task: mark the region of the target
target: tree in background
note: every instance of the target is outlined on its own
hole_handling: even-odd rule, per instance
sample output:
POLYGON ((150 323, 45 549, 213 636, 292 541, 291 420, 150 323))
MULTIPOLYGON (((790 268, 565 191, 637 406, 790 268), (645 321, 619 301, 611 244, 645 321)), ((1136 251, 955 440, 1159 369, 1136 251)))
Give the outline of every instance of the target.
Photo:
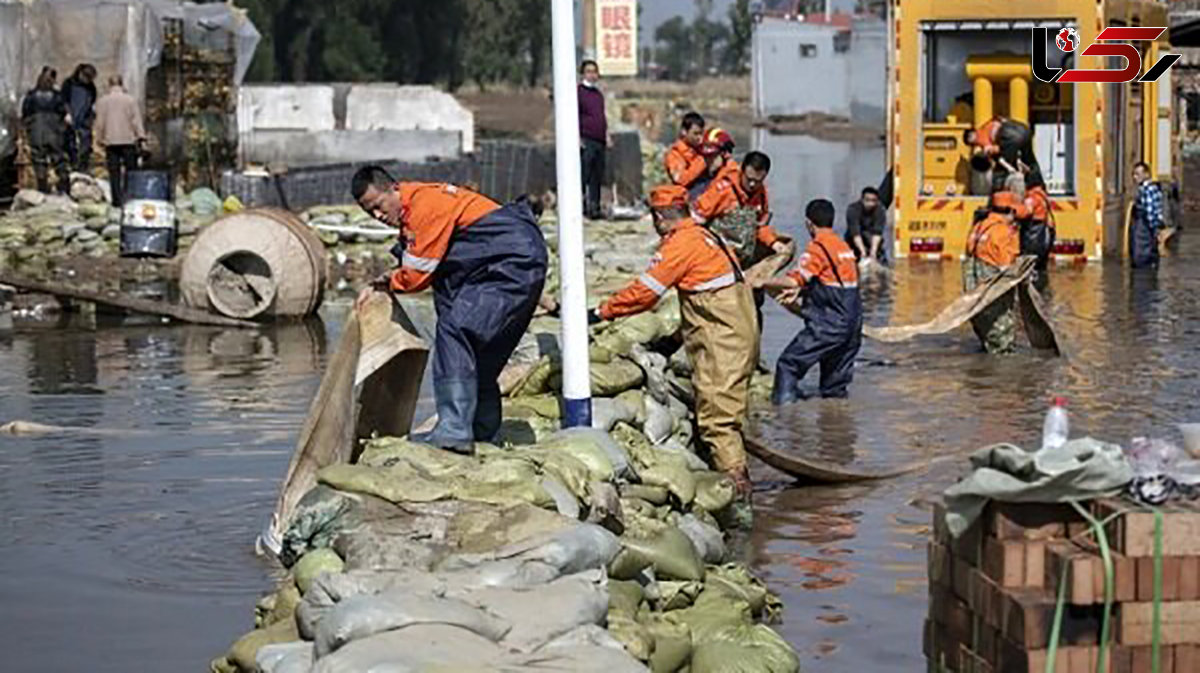
POLYGON ((722 68, 726 73, 742 75, 747 72, 753 33, 753 18, 751 13, 749 0, 736 0, 735 4, 729 8, 728 17, 730 29, 728 43, 724 53, 722 68))

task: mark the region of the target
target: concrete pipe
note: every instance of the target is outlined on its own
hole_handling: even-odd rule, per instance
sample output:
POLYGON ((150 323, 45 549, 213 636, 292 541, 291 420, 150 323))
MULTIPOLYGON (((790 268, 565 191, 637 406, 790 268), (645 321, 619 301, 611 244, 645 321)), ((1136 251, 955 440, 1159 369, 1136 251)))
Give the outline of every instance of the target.
POLYGON ((226 216, 209 226, 198 236, 183 263, 180 283, 184 301, 190 306, 207 309, 226 316, 244 319, 264 319, 278 317, 298 317, 313 314, 320 307, 326 282, 326 255, 324 245, 312 230, 291 213, 273 209, 251 209, 226 216))

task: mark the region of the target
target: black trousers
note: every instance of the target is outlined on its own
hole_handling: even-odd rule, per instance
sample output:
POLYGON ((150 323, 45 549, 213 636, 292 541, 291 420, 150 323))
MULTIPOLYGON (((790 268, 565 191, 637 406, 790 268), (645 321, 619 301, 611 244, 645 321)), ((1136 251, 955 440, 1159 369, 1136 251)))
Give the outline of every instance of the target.
POLYGON ((106 160, 112 195, 112 205, 120 208, 124 203, 127 184, 127 172, 137 168, 138 151, 135 145, 110 145, 105 148, 106 160))
POLYGON ((582 142, 581 156, 584 203, 584 216, 591 218, 597 218, 601 217, 600 197, 603 179, 605 171, 606 143, 584 138, 582 142))
POLYGON ((82 126, 69 126, 66 133, 66 144, 68 157, 73 169, 86 173, 90 171, 91 165, 93 136, 90 124, 82 126))

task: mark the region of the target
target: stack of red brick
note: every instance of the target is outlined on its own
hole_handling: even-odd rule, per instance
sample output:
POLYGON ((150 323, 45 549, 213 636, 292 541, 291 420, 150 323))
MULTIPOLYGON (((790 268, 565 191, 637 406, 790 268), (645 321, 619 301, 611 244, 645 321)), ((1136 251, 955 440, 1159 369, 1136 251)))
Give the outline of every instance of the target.
MULTIPOLYGON (((1059 588, 1066 566, 1063 615, 1054 671, 1058 673, 1092 673, 1098 670, 1106 578, 1103 561, 1090 525, 1071 505, 991 503, 970 530, 953 540, 945 527, 943 507, 934 507, 934 540, 929 546, 930 607, 924 635, 924 653, 937 673, 1044 673, 1059 588)), ((1098 500, 1086 505, 1096 519, 1103 522, 1111 552, 1113 585, 1112 608, 1109 619, 1110 641, 1103 670, 1113 673, 1148 673, 1152 671, 1155 545, 1153 513, 1121 500, 1098 500)), ((1163 509, 1159 652, 1161 673, 1200 673, 1200 507, 1186 504, 1163 509)))

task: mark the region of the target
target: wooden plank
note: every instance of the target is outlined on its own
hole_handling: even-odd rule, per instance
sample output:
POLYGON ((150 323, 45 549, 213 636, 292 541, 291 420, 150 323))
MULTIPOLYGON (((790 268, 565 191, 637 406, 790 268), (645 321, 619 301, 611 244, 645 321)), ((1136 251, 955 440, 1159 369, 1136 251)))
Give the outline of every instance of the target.
POLYGON ((953 593, 960 599, 969 602, 971 598, 971 575, 974 570, 971 565, 962 559, 951 557, 952 589, 953 593))
POLYGON ((133 297, 116 290, 96 291, 65 284, 61 281, 50 283, 17 276, 10 273, 0 272, 0 284, 9 285, 28 291, 85 301, 127 311, 170 318, 178 321, 196 324, 229 327, 258 327, 258 323, 221 316, 204 310, 141 298, 133 297))
MULTIPOLYGON (((1161 634, 1160 642, 1166 645, 1185 644, 1195 644, 1200 641, 1200 601, 1177 601, 1160 604, 1161 634)), ((1133 646, 1148 645, 1152 643, 1152 624, 1153 604, 1142 602, 1120 604, 1115 611, 1116 636, 1120 644, 1133 646)))
POLYGON ((1026 585, 1025 563, 1026 551, 1026 545, 1025 541, 1003 540, 988 538, 984 542, 984 549, 982 569, 987 576, 1001 586, 1008 588, 1022 587, 1026 585))
POLYGON ((931 590, 936 587, 951 589, 953 585, 951 562, 951 554, 945 546, 936 542, 930 542, 927 547, 927 563, 928 577, 931 590))

